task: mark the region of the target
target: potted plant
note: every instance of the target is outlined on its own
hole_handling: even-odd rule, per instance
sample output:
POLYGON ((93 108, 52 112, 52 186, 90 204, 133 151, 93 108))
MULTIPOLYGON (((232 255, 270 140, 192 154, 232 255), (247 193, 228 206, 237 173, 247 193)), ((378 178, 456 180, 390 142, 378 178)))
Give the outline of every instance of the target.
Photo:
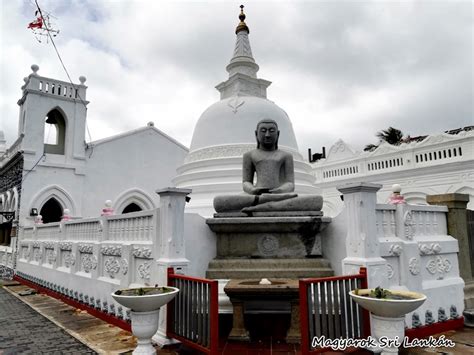
POLYGON ((137 338, 137 346, 132 354, 157 354, 151 343, 151 339, 158 329, 159 311, 161 307, 172 300, 180 290, 176 288, 167 286, 165 287, 156 287, 146 287, 122 289, 116 291, 111 294, 115 301, 123 306, 131 309, 131 324, 132 332, 137 338))
POLYGON ((398 348, 403 341, 404 333, 404 319, 406 314, 412 312, 424 303, 427 297, 420 293, 408 291, 403 291, 389 290, 378 287, 374 289, 358 289, 348 292, 351 298, 362 307, 371 313, 371 318, 373 334, 383 349, 382 354, 391 354, 398 353, 398 348), (380 342, 381 337, 387 339, 394 340, 392 343, 380 342))

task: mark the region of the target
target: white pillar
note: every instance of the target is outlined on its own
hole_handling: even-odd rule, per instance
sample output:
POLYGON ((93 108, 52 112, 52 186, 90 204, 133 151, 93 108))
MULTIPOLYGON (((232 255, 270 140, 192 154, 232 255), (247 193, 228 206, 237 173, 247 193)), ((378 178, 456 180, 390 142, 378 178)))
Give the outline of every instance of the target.
MULTIPOLYGON (((184 209, 186 201, 186 196, 191 193, 191 189, 185 189, 169 187, 155 191, 160 195, 159 219, 158 227, 153 245, 154 251, 153 255, 157 256, 156 264, 158 285, 163 286, 167 284, 167 269, 172 266, 177 273, 185 273, 189 261, 185 256, 184 225, 184 209)), ((159 325, 158 331, 153 338, 158 344, 163 345, 169 344, 174 341, 166 336, 166 307, 161 307, 159 325)))
MULTIPOLYGON (((376 227, 376 208, 377 202, 376 193, 383 185, 370 183, 355 183, 341 186, 336 188, 343 194, 345 208, 343 212, 346 213, 347 225, 347 234, 346 241, 347 257, 342 260, 343 275, 355 274, 359 274, 359 269, 362 265, 367 268, 367 280, 368 288, 375 288, 379 286, 385 289, 388 285, 387 270, 387 261, 380 256, 380 249, 376 227)), ((378 324, 374 320, 371 313, 371 334, 375 334, 374 324, 378 324)), ((368 349, 377 352, 381 349, 368 349)))
POLYGON ((347 234, 346 241, 347 257, 342 260, 343 274, 358 274, 361 266, 367 267, 368 288, 374 288, 378 286, 386 287, 387 281, 387 271, 386 260, 380 257, 380 248, 376 228, 376 193, 383 185, 370 183, 355 183, 343 185, 337 188, 343 195, 345 207, 344 212, 347 218, 347 234))

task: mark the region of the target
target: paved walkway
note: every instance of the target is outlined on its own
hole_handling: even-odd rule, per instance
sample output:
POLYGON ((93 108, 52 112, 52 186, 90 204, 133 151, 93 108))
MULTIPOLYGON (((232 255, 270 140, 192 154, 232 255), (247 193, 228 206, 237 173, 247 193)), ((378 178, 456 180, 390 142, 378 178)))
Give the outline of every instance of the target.
POLYGON ((25 304, 2 288, 0 288, 0 353, 5 355, 10 354, 97 354, 95 352, 77 340, 60 328, 25 304))
MULTIPOLYGON (((136 340, 130 333, 94 317, 83 311, 78 310, 60 301, 42 294, 31 295, 22 297, 17 294, 29 287, 13 283, 4 290, 0 279, 0 355, 15 354, 129 354, 136 345, 136 340)), ((220 346, 220 353, 226 355, 281 354, 300 354, 298 346, 290 349, 288 345, 268 340, 246 344, 231 342, 221 339, 220 346)), ((428 348, 401 349, 400 355, 469 354, 474 354, 474 328, 464 328, 463 330, 446 332, 446 337, 454 341, 456 345, 455 349, 445 348, 432 349, 428 348)), ((167 349, 156 349, 159 355, 196 354, 195 351, 178 346, 167 349)), ((359 349, 352 355, 366 355, 371 353, 359 349)), ((334 352, 330 355, 342 354, 334 352)))

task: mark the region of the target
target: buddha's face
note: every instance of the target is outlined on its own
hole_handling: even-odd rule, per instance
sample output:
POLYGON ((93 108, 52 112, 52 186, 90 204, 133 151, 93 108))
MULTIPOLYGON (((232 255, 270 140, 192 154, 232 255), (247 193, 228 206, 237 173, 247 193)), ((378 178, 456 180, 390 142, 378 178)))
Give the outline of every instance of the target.
POLYGON ((258 125, 256 133, 257 140, 262 148, 266 150, 271 150, 276 149, 276 145, 278 140, 279 134, 278 128, 274 123, 268 122, 263 122, 258 125))

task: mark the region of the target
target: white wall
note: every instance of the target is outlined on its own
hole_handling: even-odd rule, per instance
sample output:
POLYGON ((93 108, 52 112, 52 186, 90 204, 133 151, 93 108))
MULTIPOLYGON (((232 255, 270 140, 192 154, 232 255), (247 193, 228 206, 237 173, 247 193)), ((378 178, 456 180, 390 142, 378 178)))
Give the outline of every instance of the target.
POLYGON ((109 199, 113 201, 115 208, 118 202, 126 203, 127 197, 135 196, 141 199, 142 192, 146 196, 143 203, 154 204, 148 208, 158 208, 159 196, 154 192, 159 188, 171 186, 171 179, 175 176, 177 167, 181 165, 187 152, 186 148, 169 139, 153 127, 146 127, 123 135, 117 138, 107 139, 94 144, 92 148, 87 150, 87 162, 85 182, 85 192, 82 197, 83 211, 83 216, 97 216, 103 207, 105 200, 109 199))
POLYGON ((187 271, 187 275, 197 277, 205 278, 205 275, 209 262, 216 257, 216 237, 215 233, 211 231, 206 223, 206 219, 197 213, 185 213, 184 218, 184 232, 186 257, 190 262, 187 271))
POLYGON ((342 264, 342 260, 347 256, 346 247, 347 224, 346 223, 346 212, 344 209, 340 214, 333 218, 325 230, 321 232, 321 236, 323 257, 330 261, 331 266, 334 271, 335 275, 343 275, 342 264))

